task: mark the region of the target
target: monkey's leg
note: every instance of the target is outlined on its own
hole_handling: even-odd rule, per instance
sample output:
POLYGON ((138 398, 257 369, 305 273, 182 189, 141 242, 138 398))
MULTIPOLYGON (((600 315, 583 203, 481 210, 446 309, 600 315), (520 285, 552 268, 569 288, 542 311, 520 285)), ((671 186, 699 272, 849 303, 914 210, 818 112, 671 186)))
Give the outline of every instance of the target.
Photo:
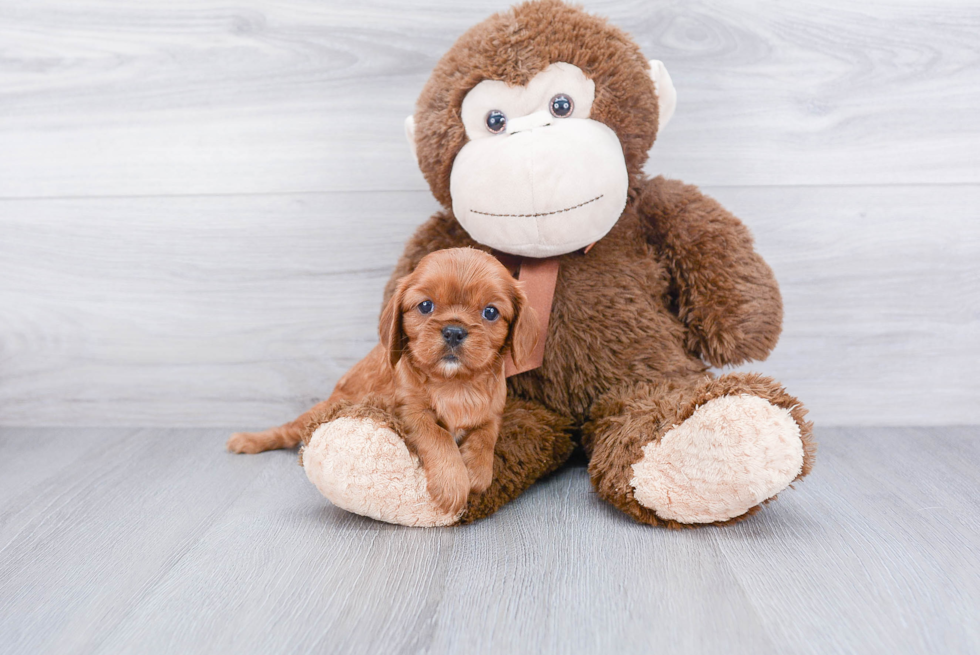
POLYGON ((471 495, 462 514, 450 515, 439 509, 428 494, 426 478, 418 457, 409 451, 389 410, 378 403, 344 404, 336 407, 312 433, 302 453, 303 464, 309 478, 325 497, 337 506, 352 512, 387 522, 411 526, 430 527, 470 522, 488 516, 521 493, 542 476, 556 469, 568 459, 574 447, 566 420, 534 403, 510 399, 505 409, 502 426, 495 448, 493 480, 486 492, 471 495))
POLYGON ((491 515, 504 505, 517 497, 539 479, 557 469, 569 459, 575 447, 570 435, 570 421, 534 402, 521 400, 508 399, 503 416, 501 428, 494 450, 493 478, 489 488, 481 494, 471 494, 467 508, 461 517, 461 523, 468 523, 491 515))
POLYGON ((586 426, 586 447, 591 456, 589 469, 593 484, 601 497, 639 521, 655 525, 682 527, 735 520, 749 516, 791 483, 810 473, 815 454, 811 423, 804 421, 805 408, 774 381, 757 374, 740 374, 669 381, 614 390, 595 404, 592 422, 586 426))

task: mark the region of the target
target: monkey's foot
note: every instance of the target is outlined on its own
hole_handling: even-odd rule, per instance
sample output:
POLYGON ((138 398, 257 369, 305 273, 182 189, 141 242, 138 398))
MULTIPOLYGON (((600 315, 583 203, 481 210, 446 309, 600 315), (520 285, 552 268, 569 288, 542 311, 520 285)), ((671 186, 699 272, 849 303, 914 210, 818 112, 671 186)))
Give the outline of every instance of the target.
POLYGON ((801 472, 804 461, 804 450, 800 426, 788 410, 753 395, 719 396, 703 404, 688 418, 665 433, 661 439, 652 441, 642 448, 642 459, 632 465, 634 475, 630 481, 636 501, 662 518, 689 524, 725 521, 742 515, 786 488, 801 472))
POLYGON ((426 476, 417 457, 410 453, 402 438, 394 431, 368 418, 340 417, 318 426, 303 451, 303 465, 309 479, 326 498, 342 509, 385 522, 418 527, 446 526, 457 522, 461 513, 450 515, 438 508, 428 494, 426 476))

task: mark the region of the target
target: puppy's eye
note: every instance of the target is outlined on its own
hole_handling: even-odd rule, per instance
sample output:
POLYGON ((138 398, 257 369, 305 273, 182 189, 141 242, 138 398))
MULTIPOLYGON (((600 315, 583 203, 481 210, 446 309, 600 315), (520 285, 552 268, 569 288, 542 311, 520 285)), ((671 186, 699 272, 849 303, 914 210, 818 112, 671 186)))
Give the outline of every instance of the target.
POLYGON ((483 318, 491 322, 496 320, 499 316, 499 311, 493 305, 485 307, 482 314, 483 318))
POLYGON ((486 117, 486 125, 489 132, 496 134, 503 132, 506 127, 506 117, 503 112, 496 110, 491 110, 486 117))
POLYGON ((553 116, 562 118, 567 117, 572 113, 574 106, 572 99, 567 95, 562 93, 553 97, 550 102, 549 109, 553 116))
POLYGON ((433 303, 429 300, 425 300, 418 304, 418 309, 421 314, 429 314, 433 311, 434 307, 433 303))

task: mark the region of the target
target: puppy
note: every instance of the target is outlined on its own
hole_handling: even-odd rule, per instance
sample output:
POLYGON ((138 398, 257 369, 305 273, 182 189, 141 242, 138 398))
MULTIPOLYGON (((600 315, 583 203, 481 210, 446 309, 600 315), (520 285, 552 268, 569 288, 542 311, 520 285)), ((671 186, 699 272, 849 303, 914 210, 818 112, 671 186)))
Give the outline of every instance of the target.
POLYGON ((301 439, 311 418, 339 401, 359 402, 373 393, 392 398, 395 412, 403 426, 407 445, 420 457, 433 500, 449 514, 461 510, 470 492, 482 492, 491 485, 493 470, 493 454, 506 398, 505 359, 509 353, 518 365, 530 355, 537 341, 538 323, 519 282, 491 255, 471 248, 456 248, 433 252, 422 259, 412 274, 402 278, 380 317, 380 344, 340 379, 330 397, 293 422, 261 433, 238 433, 229 438, 228 449, 237 452, 253 452, 295 446, 301 439))

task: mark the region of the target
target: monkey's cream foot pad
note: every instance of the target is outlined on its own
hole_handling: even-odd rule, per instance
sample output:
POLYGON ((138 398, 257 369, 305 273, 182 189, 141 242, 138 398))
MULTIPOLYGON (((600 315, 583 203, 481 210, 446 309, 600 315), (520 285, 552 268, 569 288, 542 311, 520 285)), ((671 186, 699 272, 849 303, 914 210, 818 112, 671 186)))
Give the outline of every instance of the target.
POLYGON ((758 396, 742 395, 715 398, 702 405, 687 419, 666 432, 660 440, 649 443, 643 449, 643 457, 633 465, 634 476, 630 481, 637 501, 663 518, 688 523, 707 523, 726 520, 739 516, 785 489, 800 473, 803 463, 803 449, 799 426, 787 410, 773 405, 758 396))
POLYGON ((342 417, 319 426, 303 451, 303 465, 309 479, 326 498, 342 509, 385 522, 418 527, 446 526, 456 522, 460 516, 445 513, 434 504, 427 491, 426 477, 418 459, 412 455, 399 435, 389 428, 380 426, 370 419, 342 417))

